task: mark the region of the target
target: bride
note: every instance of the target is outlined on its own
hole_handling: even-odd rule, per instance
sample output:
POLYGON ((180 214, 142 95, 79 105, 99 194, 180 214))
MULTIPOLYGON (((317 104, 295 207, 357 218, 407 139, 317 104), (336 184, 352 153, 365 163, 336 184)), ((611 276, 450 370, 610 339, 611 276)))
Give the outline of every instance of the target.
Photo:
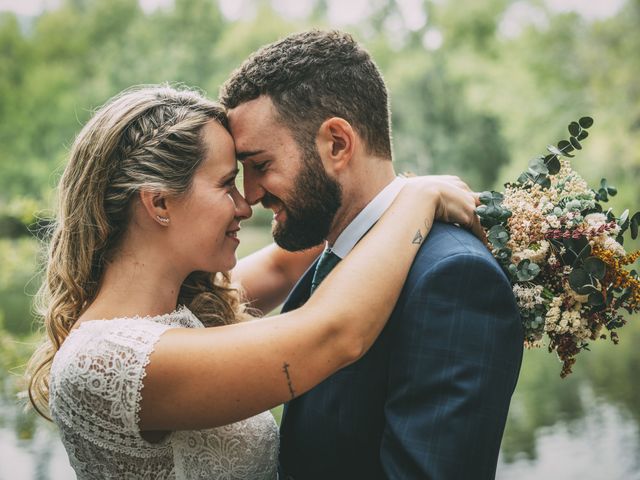
POLYGON ((475 197, 459 179, 419 178, 408 181, 400 195, 374 228, 332 272, 310 300, 298 310, 266 318, 253 318, 242 301, 275 304, 319 253, 318 248, 293 255, 273 246, 245 259, 234 283, 251 285, 256 291, 272 293, 268 300, 234 288, 229 272, 236 264, 237 235, 241 220, 251 217, 251 209, 235 186, 238 167, 223 108, 192 91, 157 86, 127 90, 104 105, 84 127, 74 142, 60 185, 57 219, 50 242, 46 274, 40 296, 47 337, 29 363, 29 393, 33 407, 56 423, 78 479, 148 479, 193 478, 270 479, 277 478, 277 426, 268 410, 305 392, 327 377, 362 356, 381 331, 393 307, 419 245, 411 242, 418 230, 424 238, 435 218, 470 226, 475 223, 475 197))

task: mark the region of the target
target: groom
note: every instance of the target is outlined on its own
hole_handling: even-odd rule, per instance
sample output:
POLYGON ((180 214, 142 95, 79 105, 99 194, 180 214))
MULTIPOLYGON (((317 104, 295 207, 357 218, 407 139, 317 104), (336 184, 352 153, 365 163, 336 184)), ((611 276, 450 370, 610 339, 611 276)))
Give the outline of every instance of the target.
MULTIPOLYGON (((481 241, 462 228, 436 223, 420 248, 392 316, 376 343, 362 358, 286 405, 281 426, 280 470, 282 479, 493 479, 502 435, 521 362, 523 338, 519 316, 508 280, 481 241)), ((326 240, 329 247, 299 281, 283 307, 283 312, 300 307, 336 263, 343 259, 391 203, 403 184, 393 171, 387 90, 380 73, 367 52, 346 33, 311 31, 293 35, 266 46, 247 59, 222 87, 221 100, 227 108, 238 157, 244 166, 244 191, 249 204, 261 203, 275 212, 273 233, 276 243, 290 251, 306 249, 326 240)))

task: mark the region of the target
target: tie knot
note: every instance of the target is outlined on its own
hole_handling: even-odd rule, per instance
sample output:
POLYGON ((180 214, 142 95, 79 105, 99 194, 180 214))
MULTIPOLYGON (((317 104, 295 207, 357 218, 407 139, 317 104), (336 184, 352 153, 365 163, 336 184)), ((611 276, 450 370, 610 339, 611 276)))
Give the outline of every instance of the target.
POLYGON ((330 249, 325 249, 317 263, 312 281, 311 292, 312 294, 315 290, 324 279, 339 262, 341 259, 330 249))

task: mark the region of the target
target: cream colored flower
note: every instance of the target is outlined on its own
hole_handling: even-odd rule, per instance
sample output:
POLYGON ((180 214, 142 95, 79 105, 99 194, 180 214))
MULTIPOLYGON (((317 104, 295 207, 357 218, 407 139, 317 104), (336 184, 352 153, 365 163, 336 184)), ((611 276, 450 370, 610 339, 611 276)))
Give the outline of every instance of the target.
POLYGON ((612 237, 607 237, 603 243, 603 247, 607 250, 613 252, 616 256, 620 257, 624 257, 626 254, 625 248, 612 237))

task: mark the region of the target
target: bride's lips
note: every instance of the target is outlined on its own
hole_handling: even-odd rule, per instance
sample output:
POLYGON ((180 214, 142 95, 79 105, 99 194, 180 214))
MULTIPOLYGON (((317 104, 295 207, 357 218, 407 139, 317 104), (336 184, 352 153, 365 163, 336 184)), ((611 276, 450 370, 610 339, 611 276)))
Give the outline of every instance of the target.
POLYGON ((240 241, 237 236, 237 234, 240 229, 240 227, 239 227, 228 230, 225 234, 225 236, 234 240, 238 242, 240 241))

